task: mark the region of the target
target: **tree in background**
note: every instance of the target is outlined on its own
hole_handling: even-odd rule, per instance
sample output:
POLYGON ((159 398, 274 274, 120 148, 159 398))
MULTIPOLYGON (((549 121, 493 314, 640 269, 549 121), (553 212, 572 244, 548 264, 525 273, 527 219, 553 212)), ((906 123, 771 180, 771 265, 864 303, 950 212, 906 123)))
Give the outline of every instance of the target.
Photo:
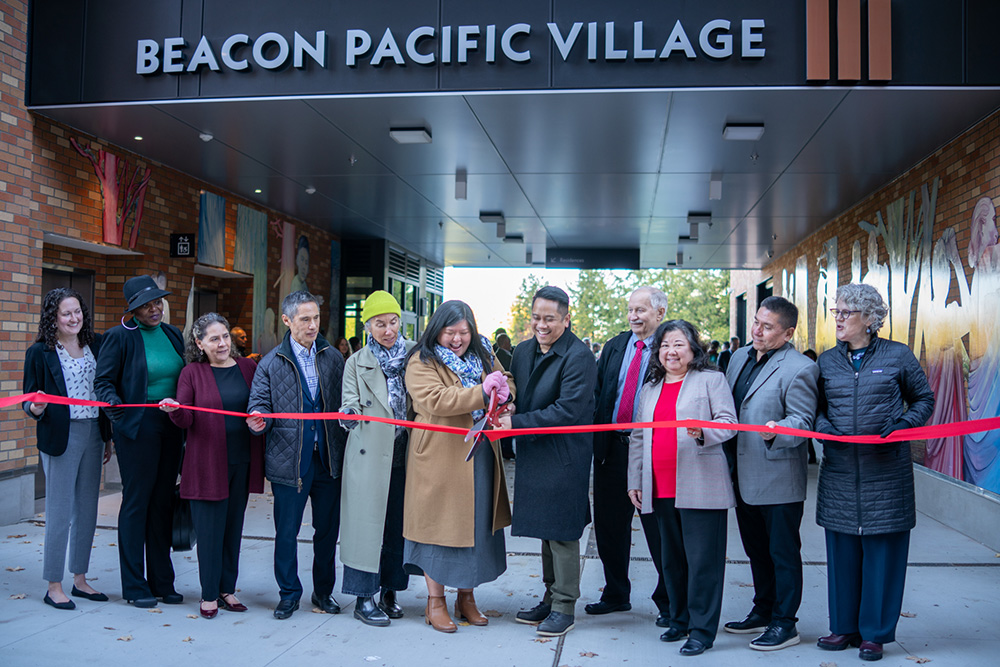
MULTIPOLYGON (((633 290, 642 285, 651 285, 664 291, 668 297, 667 319, 684 319, 692 322, 706 340, 729 340, 729 277, 727 271, 706 270, 645 269, 638 271, 581 270, 576 284, 569 287, 573 331, 580 338, 588 337, 594 342, 603 344, 618 333, 628 329, 626 306, 628 297, 633 290)), ((522 282, 521 289, 511 309, 512 338, 520 342, 531 336, 530 326, 531 298, 538 289, 546 284, 543 278, 532 274, 522 282)))

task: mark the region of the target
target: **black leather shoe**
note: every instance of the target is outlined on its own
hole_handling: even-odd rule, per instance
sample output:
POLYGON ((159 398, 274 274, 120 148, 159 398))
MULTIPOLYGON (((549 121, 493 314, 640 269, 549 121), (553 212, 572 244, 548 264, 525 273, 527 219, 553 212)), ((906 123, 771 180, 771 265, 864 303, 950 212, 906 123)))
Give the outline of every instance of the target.
POLYGON ((46 604, 60 610, 72 610, 76 608, 75 604, 71 599, 65 602, 61 602, 57 603, 51 598, 47 592, 44 597, 43 600, 46 604))
POLYGON ((596 602, 585 605, 585 613, 592 615, 602 615, 614 612, 623 612, 631 610, 632 606, 629 602, 619 603, 617 604, 608 602, 602 599, 596 602))
POLYGON ((759 634, 764 632, 770 624, 770 619, 762 616, 752 610, 743 621, 734 621, 725 623, 724 628, 726 632, 737 634, 759 634))
POLYGON ((657 627, 666 628, 670 628, 670 616, 668 612, 660 612, 657 617, 655 623, 657 627))
POLYGON ((861 660, 868 661, 874 661, 881 660, 883 656, 883 645, 878 643, 867 641, 863 641, 860 646, 859 656, 861 660))
POLYGON ((339 614, 341 611, 341 607, 334 598, 332 594, 326 596, 321 599, 316 593, 313 593, 311 597, 311 601, 314 606, 320 609, 325 613, 330 614, 339 614))
POLYGON ((517 612, 515 619, 517 622, 534 625, 537 625, 547 618, 551 612, 551 605, 541 602, 532 609, 517 612))
POLYGON ((536 629, 538 635, 550 637, 561 636, 565 634, 574 627, 574 615, 561 613, 555 611, 551 611, 545 620, 540 623, 536 629))
POLYGON ((83 598, 95 602, 105 602, 109 600, 108 596, 102 593, 86 593, 80 590, 74 585, 71 591, 71 596, 83 598))
POLYGON ((695 656, 704 653, 710 646, 707 645, 699 640, 690 637, 681 648, 679 653, 684 656, 695 656))
POLYGON ((790 628, 784 628, 778 625, 772 624, 759 636, 750 642, 750 648, 762 651, 773 651, 796 645, 800 643, 800 638, 794 625, 790 628))
POLYGON ((386 613, 377 605, 372 597, 357 597, 354 612, 354 617, 364 623, 371 626, 382 627, 390 625, 390 619, 386 613))
POLYGON ((173 605, 182 604, 184 600, 183 596, 179 593, 173 592, 158 598, 165 604, 169 604, 173 605))
POLYGON ((299 609, 299 600, 280 600, 273 613, 275 619, 282 620, 290 618, 295 611, 299 609))
POLYGON ((138 608, 154 608, 159 604, 156 598, 151 596, 127 601, 130 604, 138 608))
POLYGON ((819 638, 816 645, 821 649, 831 651, 837 651, 844 650, 850 646, 857 647, 861 645, 861 638, 858 633, 844 635, 838 634, 832 634, 819 638))
POLYGON ((676 642, 688 636, 688 631, 673 627, 669 627, 660 637, 660 640, 666 642, 676 642))
POLYGON ((378 605, 381 610, 387 615, 389 619, 401 619, 404 615, 403 610, 397 602, 396 591, 389 589, 382 589, 378 605))

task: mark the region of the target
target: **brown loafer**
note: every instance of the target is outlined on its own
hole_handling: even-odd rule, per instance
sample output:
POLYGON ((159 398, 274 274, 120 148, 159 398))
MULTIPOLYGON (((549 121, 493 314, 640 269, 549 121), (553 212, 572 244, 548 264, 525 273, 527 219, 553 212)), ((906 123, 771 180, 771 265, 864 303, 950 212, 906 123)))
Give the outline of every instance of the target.
POLYGON ((844 635, 838 634, 832 634, 819 638, 816 645, 821 649, 831 651, 837 651, 844 650, 850 646, 857 647, 861 645, 861 638, 858 633, 844 635))
POLYGON ((475 626, 484 626, 488 624, 488 619, 480 613, 477 607, 472 590, 463 591, 459 589, 457 600, 455 606, 455 617, 460 620, 464 620, 475 626))
POLYGON ((429 596, 425 616, 425 622, 439 632, 450 633, 456 632, 457 628, 448 613, 446 602, 444 596, 429 596))

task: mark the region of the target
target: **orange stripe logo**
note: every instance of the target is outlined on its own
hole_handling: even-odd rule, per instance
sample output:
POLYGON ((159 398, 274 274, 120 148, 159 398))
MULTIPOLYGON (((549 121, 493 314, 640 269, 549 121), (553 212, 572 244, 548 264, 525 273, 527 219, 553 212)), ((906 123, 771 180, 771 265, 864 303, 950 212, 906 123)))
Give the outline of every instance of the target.
MULTIPOLYGON (((806 0, 806 75, 808 81, 823 81, 834 79, 841 81, 862 81, 863 14, 861 0, 806 0), (832 44, 836 45, 836 73, 831 72, 832 44)), ((892 77, 891 0, 867 0, 868 81, 890 81, 892 77)))

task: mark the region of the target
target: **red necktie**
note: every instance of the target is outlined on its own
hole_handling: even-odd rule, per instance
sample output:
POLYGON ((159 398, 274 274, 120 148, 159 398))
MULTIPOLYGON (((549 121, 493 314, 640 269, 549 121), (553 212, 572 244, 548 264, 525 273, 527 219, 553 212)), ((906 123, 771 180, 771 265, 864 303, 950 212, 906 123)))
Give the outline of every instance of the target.
POLYGON ((642 351, 645 346, 645 342, 639 339, 636 343, 636 352, 630 364, 628 369, 616 419, 616 423, 629 423, 632 421, 634 405, 636 394, 639 387, 639 374, 642 361, 642 351))

